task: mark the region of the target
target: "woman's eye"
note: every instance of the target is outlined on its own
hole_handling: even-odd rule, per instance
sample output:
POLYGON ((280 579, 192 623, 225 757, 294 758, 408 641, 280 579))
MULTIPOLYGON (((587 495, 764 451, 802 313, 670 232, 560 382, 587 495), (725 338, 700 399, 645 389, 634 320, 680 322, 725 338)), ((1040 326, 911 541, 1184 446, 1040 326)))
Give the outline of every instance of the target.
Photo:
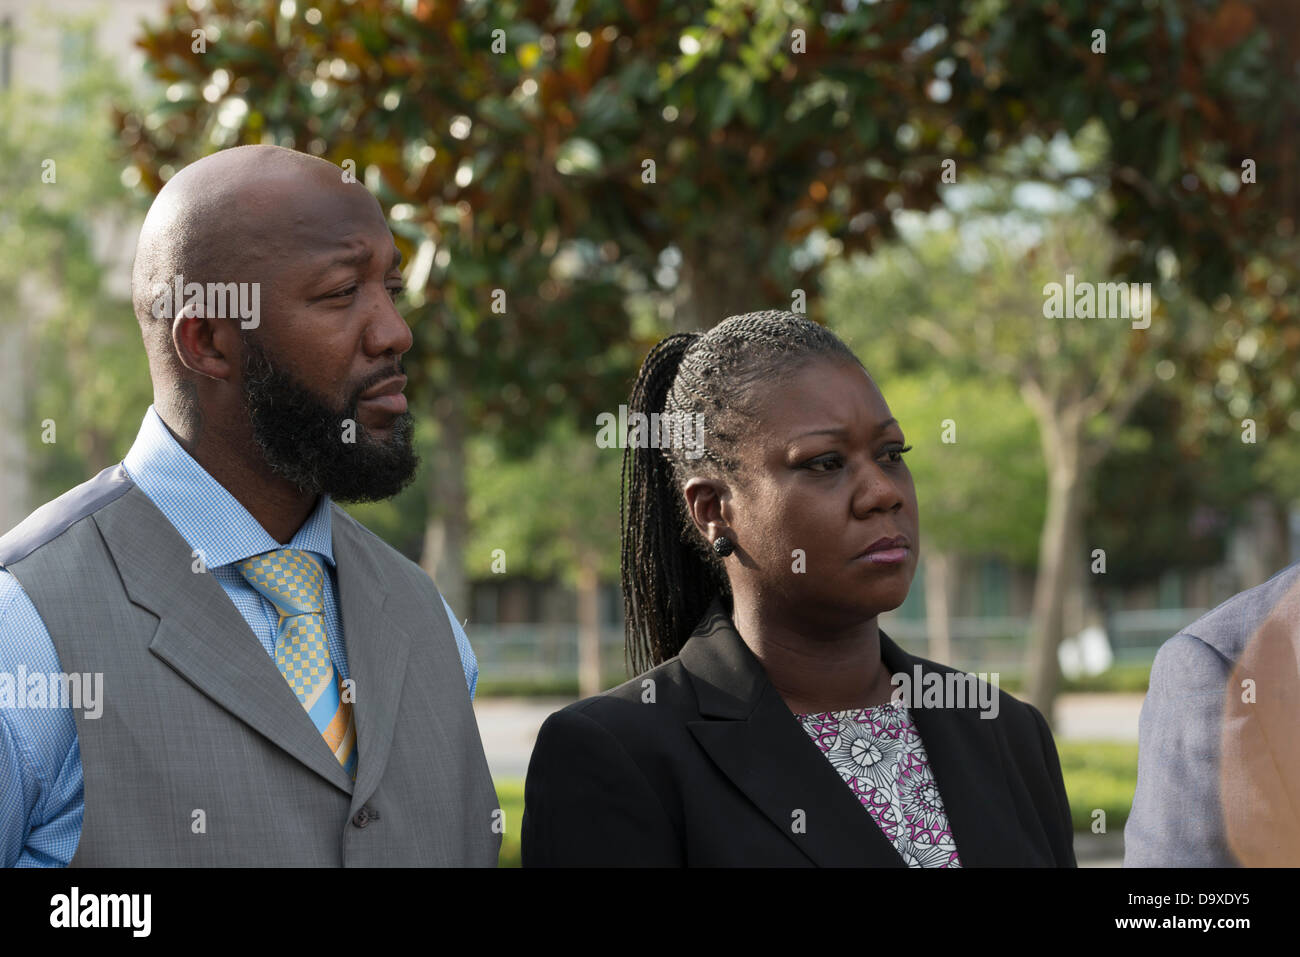
POLYGON ((357 287, 354 285, 330 295, 329 298, 340 298, 352 295, 356 292, 357 287))
POLYGON ((885 449, 884 454, 890 463, 895 464, 903 463, 903 455, 912 450, 912 446, 892 446, 885 449))
POLYGON ((807 462, 804 467, 813 471, 824 472, 833 470, 842 465, 843 461, 841 456, 837 453, 833 453, 817 457, 807 462))

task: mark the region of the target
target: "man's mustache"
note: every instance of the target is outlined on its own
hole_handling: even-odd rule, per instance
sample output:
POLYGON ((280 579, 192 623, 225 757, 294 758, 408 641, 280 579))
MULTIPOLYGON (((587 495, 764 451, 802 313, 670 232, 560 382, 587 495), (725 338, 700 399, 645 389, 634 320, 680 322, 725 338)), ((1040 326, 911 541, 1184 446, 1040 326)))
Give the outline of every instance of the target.
POLYGON ((348 408, 355 409, 361 400, 361 396, 368 390, 381 383, 404 374, 403 364, 399 361, 394 367, 388 370, 382 370, 370 376, 353 391, 348 408))

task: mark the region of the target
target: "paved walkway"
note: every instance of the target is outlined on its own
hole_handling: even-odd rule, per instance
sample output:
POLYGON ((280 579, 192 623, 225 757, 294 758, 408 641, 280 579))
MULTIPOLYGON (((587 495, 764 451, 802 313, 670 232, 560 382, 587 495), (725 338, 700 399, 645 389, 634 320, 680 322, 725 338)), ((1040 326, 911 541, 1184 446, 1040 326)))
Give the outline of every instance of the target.
POLYGON ((1095 694, 1065 694, 1058 698, 1056 715, 1055 736, 1067 740, 1107 740, 1136 742, 1138 738, 1139 717, 1144 695, 1140 693, 1099 693, 1095 694))
POLYGON ((494 778, 523 777, 541 724, 551 713, 571 703, 573 699, 561 698, 477 698, 474 703, 475 714, 491 772, 494 778))

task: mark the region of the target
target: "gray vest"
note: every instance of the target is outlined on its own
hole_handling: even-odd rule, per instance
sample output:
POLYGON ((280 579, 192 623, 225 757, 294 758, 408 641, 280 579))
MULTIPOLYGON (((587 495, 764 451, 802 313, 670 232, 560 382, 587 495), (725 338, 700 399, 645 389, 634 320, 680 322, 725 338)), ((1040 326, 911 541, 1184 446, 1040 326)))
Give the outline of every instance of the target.
POLYGON ((358 764, 354 787, 272 660, 219 584, 196 566, 189 545, 119 464, 41 508, 0 540, 0 564, 15 576, 40 614, 52 638, 63 673, 102 673, 102 715, 94 720, 74 711, 85 782, 85 817, 73 866, 495 866, 501 838, 497 800, 472 709, 457 648, 439 593, 422 571, 334 505, 331 520, 340 604, 355 700, 358 764))

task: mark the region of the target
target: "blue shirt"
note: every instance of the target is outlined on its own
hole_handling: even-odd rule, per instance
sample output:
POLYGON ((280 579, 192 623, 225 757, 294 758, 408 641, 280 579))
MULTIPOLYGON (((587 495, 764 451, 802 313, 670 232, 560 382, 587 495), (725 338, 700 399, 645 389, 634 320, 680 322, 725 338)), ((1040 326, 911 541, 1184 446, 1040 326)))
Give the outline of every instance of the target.
MULTIPOLYGON (((285 547, 315 552, 324 566, 324 610, 330 655, 343 680, 349 676, 332 544, 330 498, 325 495, 286 547, 277 542, 243 506, 178 444, 151 405, 123 465, 132 480, 154 503, 189 544, 237 608, 272 660, 279 616, 272 604, 246 581, 235 564, 250 556, 285 547)), ((0 863, 7 867, 66 866, 77 849, 84 811, 84 780, 73 712, 70 708, 0 707, 0 863)), ((0 673, 62 673, 56 650, 39 613, 13 575, 0 568, 0 673)), ((471 699, 477 685, 477 662, 465 634, 444 599, 444 606, 454 633, 471 699)))

